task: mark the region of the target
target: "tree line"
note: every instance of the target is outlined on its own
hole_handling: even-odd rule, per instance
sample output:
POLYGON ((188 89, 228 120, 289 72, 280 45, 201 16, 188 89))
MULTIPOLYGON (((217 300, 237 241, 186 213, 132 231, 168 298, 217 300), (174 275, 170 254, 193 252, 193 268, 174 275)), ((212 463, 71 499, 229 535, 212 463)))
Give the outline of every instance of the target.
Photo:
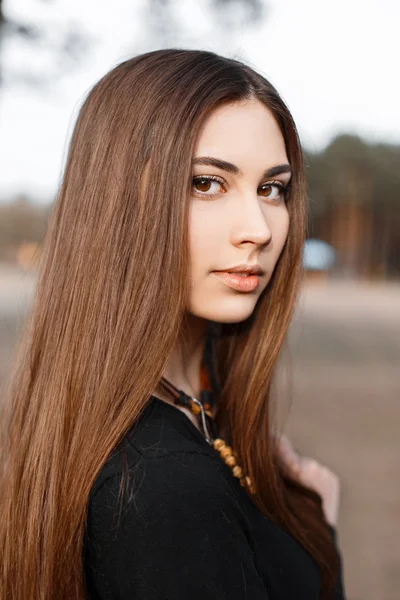
MULTIPOLYGON (((309 211, 309 221, 307 237, 320 239, 331 244, 336 251, 337 257, 332 273, 341 277, 396 278, 400 277, 400 177, 398 165, 400 165, 400 146, 380 143, 372 144, 354 135, 342 134, 335 137, 326 148, 318 152, 310 152, 304 149, 309 211)), ((0 260, 15 262, 19 248, 25 244, 41 247, 46 231, 52 203, 40 203, 25 195, 20 195, 7 202, 0 203, 0 260)))

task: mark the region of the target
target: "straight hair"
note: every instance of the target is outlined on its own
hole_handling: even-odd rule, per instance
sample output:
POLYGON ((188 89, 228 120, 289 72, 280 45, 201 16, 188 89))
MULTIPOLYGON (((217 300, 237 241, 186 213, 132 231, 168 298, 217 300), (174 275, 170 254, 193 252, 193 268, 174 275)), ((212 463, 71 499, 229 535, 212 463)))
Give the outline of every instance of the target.
POLYGON ((271 111, 282 133, 293 172, 287 203, 290 219, 289 234, 271 279, 248 320, 234 324, 219 324, 212 338, 212 364, 218 392, 217 425, 223 429, 257 490, 251 499, 262 512, 289 532, 314 559, 321 573, 321 598, 330 598, 338 573, 338 557, 317 493, 295 481, 283 469, 278 458, 271 407, 271 384, 278 356, 288 329, 302 280, 301 260, 307 221, 306 186, 302 151, 295 124, 287 107, 272 84, 243 62, 201 50, 163 49, 136 56, 117 65, 92 88, 81 107, 71 138, 65 169, 52 210, 41 256, 35 295, 18 347, 1 409, 0 536, 0 591, 4 600, 79 600, 87 598, 82 556, 89 492, 104 463, 145 409, 162 375, 185 320, 189 297, 188 275, 189 261, 188 216, 194 146, 204 120, 219 106, 257 98, 271 111))

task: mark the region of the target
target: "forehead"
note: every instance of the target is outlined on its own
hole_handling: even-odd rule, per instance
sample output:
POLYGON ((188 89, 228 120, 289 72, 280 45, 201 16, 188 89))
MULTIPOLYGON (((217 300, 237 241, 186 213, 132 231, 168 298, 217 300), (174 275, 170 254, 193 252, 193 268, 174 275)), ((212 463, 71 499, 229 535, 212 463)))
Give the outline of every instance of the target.
POLYGON ((288 162, 285 146, 285 141, 273 114, 265 105, 258 100, 253 99, 226 105, 220 106, 211 113, 205 121, 201 129, 196 143, 194 156, 215 156, 234 163, 244 169, 251 163, 262 164, 262 168, 277 164, 288 162))

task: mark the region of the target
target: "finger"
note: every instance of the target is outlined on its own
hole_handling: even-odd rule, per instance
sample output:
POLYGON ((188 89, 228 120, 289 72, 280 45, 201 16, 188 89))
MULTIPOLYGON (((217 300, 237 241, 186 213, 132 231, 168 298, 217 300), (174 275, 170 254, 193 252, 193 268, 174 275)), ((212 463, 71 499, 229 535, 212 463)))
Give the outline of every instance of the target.
POLYGON ((279 456, 283 464, 293 475, 297 476, 300 470, 301 466, 301 458, 294 450, 292 445, 289 440, 284 438, 280 441, 279 448, 279 456))
POLYGON ((300 457, 299 453, 296 451, 293 445, 289 439, 286 436, 280 439, 280 452, 285 455, 285 456, 294 460, 298 461, 300 457))

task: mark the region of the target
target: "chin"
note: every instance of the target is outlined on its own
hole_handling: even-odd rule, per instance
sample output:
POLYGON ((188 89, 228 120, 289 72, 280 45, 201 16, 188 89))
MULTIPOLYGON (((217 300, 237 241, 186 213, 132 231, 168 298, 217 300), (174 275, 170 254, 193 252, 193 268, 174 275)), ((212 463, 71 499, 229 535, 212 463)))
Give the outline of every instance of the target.
POLYGON ((191 310, 192 313, 201 318, 221 323, 238 323, 244 321, 250 317, 253 312, 259 297, 258 295, 248 294, 246 298, 242 298, 238 297, 228 302, 226 298, 222 299, 217 303, 211 303, 207 307, 204 302, 199 310, 191 310))

